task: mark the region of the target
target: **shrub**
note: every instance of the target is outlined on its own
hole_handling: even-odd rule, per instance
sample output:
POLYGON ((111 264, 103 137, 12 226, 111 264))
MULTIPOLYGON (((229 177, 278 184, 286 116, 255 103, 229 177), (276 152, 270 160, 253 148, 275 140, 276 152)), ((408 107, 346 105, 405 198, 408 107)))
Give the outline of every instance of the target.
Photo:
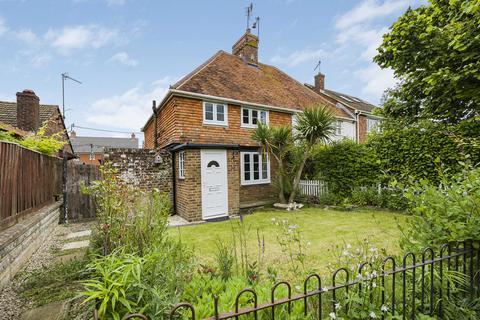
POLYGON ((328 184, 329 191, 342 196, 350 196, 354 189, 362 186, 376 184, 380 177, 380 172, 374 154, 363 144, 359 144, 351 140, 347 139, 335 142, 330 145, 323 147, 318 147, 315 151, 310 167, 315 169, 306 175, 324 181, 328 184))
POLYGON ((338 205, 343 202, 344 197, 341 196, 332 192, 328 192, 318 197, 318 203, 322 205, 338 205))
POLYGON ((352 191, 352 194, 350 200, 352 204, 360 206, 379 206, 379 199, 378 188, 376 187, 360 187, 362 188, 357 188, 352 191))
POLYGON ((97 205, 97 228, 95 233, 96 237, 93 242, 98 248, 102 248, 102 253, 105 255, 118 248, 122 248, 126 252, 142 255, 154 249, 155 245, 165 237, 167 225, 167 218, 171 210, 171 204, 168 196, 155 189, 150 192, 145 192, 134 190, 118 181, 115 169, 107 164, 101 168, 102 179, 94 182, 88 187, 83 187, 81 191, 94 195, 97 205))
POLYGON ((404 232, 404 236, 401 243, 404 249, 416 249, 429 246, 438 246, 445 243, 461 241, 472 239, 478 241, 480 233, 480 168, 472 169, 467 165, 462 171, 451 178, 442 175, 440 185, 435 185, 426 180, 422 180, 411 187, 406 193, 406 198, 412 202, 411 212, 413 216, 404 232))

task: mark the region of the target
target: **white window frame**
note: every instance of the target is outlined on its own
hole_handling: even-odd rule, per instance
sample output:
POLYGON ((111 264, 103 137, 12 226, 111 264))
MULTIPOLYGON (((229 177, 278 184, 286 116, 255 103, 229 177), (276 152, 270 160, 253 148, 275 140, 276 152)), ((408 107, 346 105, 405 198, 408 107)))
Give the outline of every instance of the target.
POLYGON ((253 124, 252 121, 253 117, 252 116, 252 112, 256 110, 258 114, 257 118, 257 122, 261 120, 260 114, 261 112, 265 112, 265 124, 269 125, 269 112, 268 110, 252 108, 248 107, 241 107, 240 120, 241 127, 246 128, 256 128, 257 124, 253 124), (244 110, 248 110, 248 115, 249 123, 247 124, 243 122, 243 116, 244 110))
POLYGON ((208 101, 204 101, 203 104, 203 124, 214 125, 224 126, 228 126, 228 108, 227 104, 220 103, 208 101), (213 106, 213 111, 214 119, 212 120, 206 119, 206 104, 212 104, 213 106), (217 115, 218 117, 217 111, 217 107, 219 106, 223 106, 224 110, 224 120, 222 121, 217 120, 217 115))
POLYGON ((179 152, 179 168, 178 175, 179 179, 185 179, 185 153, 186 152, 183 151, 179 152))
POLYGON ((367 133, 373 131, 375 131, 377 129, 379 122, 379 120, 378 119, 370 118, 367 117, 367 133))
POLYGON ((337 120, 336 126, 335 129, 335 134, 338 136, 342 136, 342 127, 343 121, 341 120, 337 120))
POLYGON ((269 158, 267 154, 262 154, 261 152, 249 151, 240 151, 241 179, 241 185, 247 185, 266 184, 270 183, 270 163, 269 158), (259 160, 259 179, 254 180, 253 175, 254 171, 253 164, 253 155, 259 155, 260 162, 259 160), (244 157, 247 153, 249 157, 250 180, 245 180, 244 163, 244 157), (262 178, 262 170, 263 160, 264 156, 266 158, 267 168, 267 178, 265 179, 262 178))

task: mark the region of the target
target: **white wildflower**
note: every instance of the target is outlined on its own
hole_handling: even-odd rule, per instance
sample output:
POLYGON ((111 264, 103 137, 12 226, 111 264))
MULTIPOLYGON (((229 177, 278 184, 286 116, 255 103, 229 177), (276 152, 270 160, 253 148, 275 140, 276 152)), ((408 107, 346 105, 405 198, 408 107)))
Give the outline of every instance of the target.
POLYGON ((347 244, 346 247, 348 249, 352 248, 351 244, 347 244))
POLYGON ((335 306, 335 310, 337 310, 341 308, 341 307, 340 303, 336 303, 335 306))
POLYGON ((348 250, 344 250, 342 253, 342 257, 343 256, 345 257, 349 255, 349 251, 348 250))
POLYGON ((389 308, 385 305, 382 305, 381 307, 381 311, 384 312, 388 312, 389 308))
POLYGON ((372 311, 373 312, 370 312, 369 316, 371 317, 369 318, 376 319, 377 318, 376 314, 372 311))
POLYGON ((332 311, 329 315, 330 318, 332 319, 336 319, 336 314, 333 312, 332 311))
POLYGON ((359 273, 357 276, 358 281, 359 280, 362 280, 363 278, 362 274, 359 273))
POLYGON ((272 218, 271 220, 273 223, 276 222, 276 218, 272 218))
POLYGON ((329 288, 325 287, 321 289, 322 292, 326 292, 329 290, 327 289, 329 288))
POLYGON ((373 289, 374 288, 378 287, 377 286, 377 285, 374 281, 372 284, 373 289))

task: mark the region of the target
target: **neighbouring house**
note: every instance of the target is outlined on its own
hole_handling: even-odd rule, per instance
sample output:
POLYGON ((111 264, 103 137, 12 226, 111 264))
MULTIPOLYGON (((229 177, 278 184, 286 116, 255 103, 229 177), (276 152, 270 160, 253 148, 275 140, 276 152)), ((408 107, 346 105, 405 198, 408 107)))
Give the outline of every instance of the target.
POLYGON ((67 142, 63 148, 56 155, 62 157, 65 152, 68 158, 73 158, 73 149, 66 130, 65 124, 58 105, 54 105, 40 104, 40 100, 33 90, 26 89, 21 92, 16 92, 17 102, 12 102, 0 101, 0 123, 3 123, 2 128, 14 128, 15 133, 21 136, 36 133, 42 126, 46 126, 46 135, 51 135, 62 131, 62 138, 67 142))
POLYGON ((174 188, 174 206, 176 213, 190 221, 223 218, 236 213, 243 209, 273 202, 277 196, 272 182, 275 175, 275 163, 259 152, 259 146, 251 137, 252 131, 260 121, 273 126, 295 123, 296 115, 310 105, 326 105, 338 119, 338 138, 345 137, 361 142, 366 137, 368 119, 377 120, 371 113, 374 106, 360 99, 324 89, 325 76, 321 74, 315 75, 315 85, 304 85, 277 68, 258 61, 258 38, 248 30, 233 46, 232 54, 220 51, 171 87, 158 106, 153 101, 153 113, 142 129, 145 135, 145 148, 170 150, 173 156, 174 188))
POLYGON ((84 164, 94 164, 99 165, 103 163, 104 159, 105 150, 111 148, 121 148, 138 149, 138 139, 133 132, 130 138, 108 137, 99 137, 77 136, 75 131, 70 132, 70 139, 72 143, 74 152, 78 158, 77 161, 81 162, 84 164))

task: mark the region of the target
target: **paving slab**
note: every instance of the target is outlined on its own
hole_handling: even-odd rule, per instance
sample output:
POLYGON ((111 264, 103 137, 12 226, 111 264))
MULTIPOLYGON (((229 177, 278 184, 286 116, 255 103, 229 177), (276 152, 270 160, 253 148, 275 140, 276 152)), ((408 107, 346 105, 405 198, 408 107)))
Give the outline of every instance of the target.
POLYGON ((90 236, 92 232, 91 230, 86 230, 82 231, 71 233, 66 236, 67 239, 79 238, 83 237, 90 236))
POLYGON ((85 248, 89 247, 90 241, 88 240, 83 240, 85 241, 81 241, 69 242, 64 244, 61 250, 68 250, 85 248))
POLYGON ((24 313, 21 318, 23 320, 45 320, 47 319, 52 320, 56 320, 63 319, 67 312, 68 308, 68 303, 63 301, 59 302, 55 302, 36 308, 30 310, 24 313))
POLYGON ((168 226, 171 227, 175 227, 188 225, 192 225, 204 223, 204 221, 200 221, 190 222, 183 218, 178 215, 173 215, 168 217, 168 226))

